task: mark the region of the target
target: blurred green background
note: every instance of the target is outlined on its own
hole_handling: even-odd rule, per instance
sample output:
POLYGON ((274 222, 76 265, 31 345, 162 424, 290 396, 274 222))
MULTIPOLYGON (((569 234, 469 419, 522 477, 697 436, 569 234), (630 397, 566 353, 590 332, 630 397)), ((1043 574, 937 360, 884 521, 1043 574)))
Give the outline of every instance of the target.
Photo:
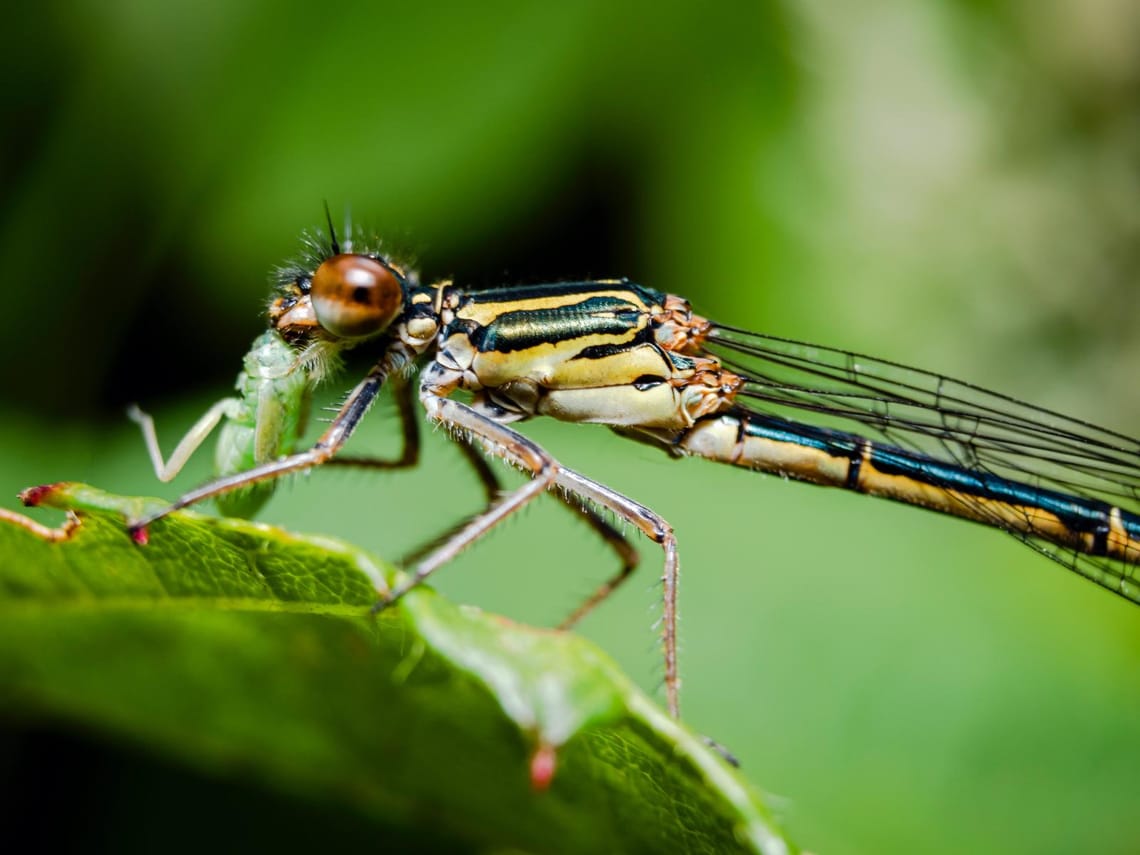
MULTIPOLYGON (((320 224, 324 199, 413 253, 423 274, 477 286, 620 275, 688 296, 702 312, 733 324, 860 350, 984 383, 1132 434, 1140 433, 1140 325, 1140 6, 1112 0, 696 4, 145 3, 136 1, 24 7, 3 55, 0 241, 6 303, 0 488, 6 508, 26 485, 73 478, 119 492, 172 496, 208 475, 209 453, 170 487, 157 484, 124 406, 135 400, 154 412, 167 449, 209 403, 227 393, 261 319, 268 269, 295 251, 300 230, 320 224)), ((565 462, 653 506, 675 525, 681 542, 684 711, 689 725, 731 747, 752 779, 777 797, 793 837, 816 853, 1140 851, 1140 612, 996 533, 914 510, 692 461, 676 462, 596 428, 536 423, 525 429, 565 462)), ((422 471, 387 476, 321 470, 283 490, 260 518, 296 529, 342 536, 391 559, 479 505, 480 488, 441 434, 428 434, 422 471)), ((501 529, 436 577, 450 597, 540 624, 552 624, 613 568, 610 554, 550 500, 501 529)), ((659 693, 657 551, 643 542, 644 571, 582 627, 650 691, 659 693)), ((394 448, 392 408, 378 408, 352 446, 360 453, 394 448)), ((354 382, 349 375, 325 391, 331 401, 354 382)))

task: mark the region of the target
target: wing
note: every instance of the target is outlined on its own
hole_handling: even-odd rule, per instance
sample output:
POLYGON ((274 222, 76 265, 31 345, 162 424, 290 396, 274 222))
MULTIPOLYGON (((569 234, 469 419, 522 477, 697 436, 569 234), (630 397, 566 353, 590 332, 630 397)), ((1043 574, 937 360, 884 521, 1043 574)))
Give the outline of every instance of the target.
MULTIPOLYGON (((1131 515, 1140 515, 1140 440, 952 378, 864 355, 714 324, 705 342, 704 349, 745 380, 736 400, 750 411, 848 431, 975 472, 989 474, 1040 489, 1060 492, 1086 502, 1102 502, 1131 515)), ((1120 593, 1138 568, 1120 561, 1078 553, 1011 527, 979 504, 962 497, 974 511, 1052 559, 1120 593)))

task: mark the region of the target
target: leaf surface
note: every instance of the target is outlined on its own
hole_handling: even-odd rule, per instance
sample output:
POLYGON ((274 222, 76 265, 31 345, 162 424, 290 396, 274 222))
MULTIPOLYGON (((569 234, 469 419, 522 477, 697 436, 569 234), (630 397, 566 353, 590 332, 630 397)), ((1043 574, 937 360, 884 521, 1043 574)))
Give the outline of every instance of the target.
POLYGON ((719 757, 647 699, 598 648, 573 634, 535 629, 449 602, 425 587, 412 592, 397 607, 372 615, 376 587, 395 581, 395 571, 338 540, 294 535, 266 525, 179 513, 151 526, 147 546, 132 544, 123 517, 137 517, 153 500, 116 497, 82 485, 60 484, 25 492, 27 503, 64 509, 74 522, 51 532, 7 511, 0 523, 0 696, 7 714, 32 721, 45 716, 95 729, 214 775, 244 776, 298 796, 348 804, 381 826, 415 837, 416 829, 466 848, 542 852, 761 852, 770 855, 792 851, 753 789, 719 757))

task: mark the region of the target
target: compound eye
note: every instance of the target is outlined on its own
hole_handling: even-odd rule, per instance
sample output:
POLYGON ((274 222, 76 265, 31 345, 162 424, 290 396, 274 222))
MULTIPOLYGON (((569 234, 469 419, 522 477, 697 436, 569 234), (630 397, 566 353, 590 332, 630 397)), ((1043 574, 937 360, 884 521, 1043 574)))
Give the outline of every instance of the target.
POLYGON ((403 303, 403 292, 399 281, 393 271, 381 262, 368 256, 352 254, 339 254, 328 259, 319 266, 311 281, 310 295, 312 307, 320 326, 335 337, 356 338, 369 336, 384 330, 397 315, 403 303))

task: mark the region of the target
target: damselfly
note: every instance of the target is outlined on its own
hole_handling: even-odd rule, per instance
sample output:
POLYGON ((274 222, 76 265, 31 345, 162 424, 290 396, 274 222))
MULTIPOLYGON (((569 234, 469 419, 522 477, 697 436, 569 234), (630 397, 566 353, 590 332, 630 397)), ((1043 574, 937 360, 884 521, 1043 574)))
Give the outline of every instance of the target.
MULTIPOLYGON (((286 409, 300 409, 317 377, 346 349, 371 341, 381 354, 311 449, 292 452, 297 435, 286 415, 257 405, 252 414, 254 438, 266 418, 277 443, 242 439, 243 451, 220 468, 220 477, 130 525, 134 535, 173 510, 329 462, 351 462, 336 456, 387 381, 401 382, 411 368, 420 367, 419 398, 429 417, 459 439, 488 487, 489 504, 416 558, 402 587, 382 593, 381 607, 394 602, 494 526, 549 489, 585 517, 619 554, 623 566, 562 624, 570 627, 626 579, 638 560, 635 550, 597 512, 606 509, 652 538, 664 551, 662 639, 668 707, 679 714, 676 644, 677 548, 672 527, 654 511, 559 463, 511 425, 536 416, 608 425, 620 434, 663 449, 674 457, 694 456, 911 504, 1000 528, 1055 561, 1130 600, 1140 602, 1135 566, 1140 565, 1140 441, 947 377, 864 356, 720 325, 694 313, 686 299, 620 279, 469 291, 447 281, 428 286, 377 249, 340 247, 330 222, 328 239, 312 237, 302 260, 279 271, 268 315, 270 331, 280 335, 294 354, 291 371, 264 381, 276 385, 296 372, 304 392, 282 397, 286 409), (493 475, 469 444, 522 469, 531 480, 499 496, 493 475), (797 420, 808 413, 816 424, 797 420)), ((416 458, 415 422, 404 395, 405 455, 393 465, 410 465, 416 458)), ((222 415, 240 421, 223 407, 202 420, 189 435, 197 442, 222 415)), ((261 399, 256 382, 242 397, 261 399)), ((162 459, 150 441, 157 470, 162 459)))

